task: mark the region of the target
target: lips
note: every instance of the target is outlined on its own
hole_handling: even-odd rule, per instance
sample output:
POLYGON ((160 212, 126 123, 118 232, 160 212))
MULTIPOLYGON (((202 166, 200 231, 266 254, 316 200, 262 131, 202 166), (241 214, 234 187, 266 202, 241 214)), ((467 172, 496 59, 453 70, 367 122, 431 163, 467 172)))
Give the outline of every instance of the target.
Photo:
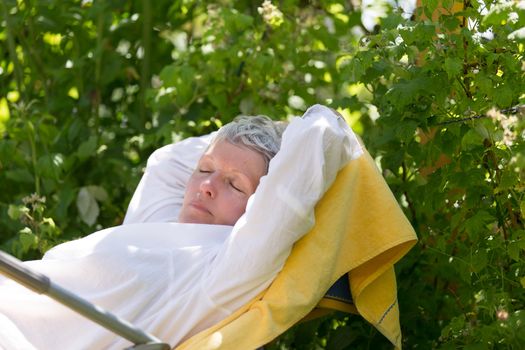
POLYGON ((211 213, 201 202, 193 201, 190 203, 190 207, 191 207, 196 210, 200 212, 202 212, 211 215, 211 213))

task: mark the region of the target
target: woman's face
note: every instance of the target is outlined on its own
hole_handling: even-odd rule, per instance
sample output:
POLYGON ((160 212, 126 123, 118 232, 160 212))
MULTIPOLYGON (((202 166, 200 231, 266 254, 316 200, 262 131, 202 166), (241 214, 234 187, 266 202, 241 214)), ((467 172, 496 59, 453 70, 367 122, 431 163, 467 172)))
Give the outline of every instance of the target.
POLYGON ((179 217, 179 223, 192 223, 233 225, 245 211, 248 199, 258 186, 260 178, 266 173, 266 164, 262 155, 257 152, 245 147, 235 145, 223 140, 212 144, 200 159, 197 168, 190 178, 187 186, 182 208, 179 217))

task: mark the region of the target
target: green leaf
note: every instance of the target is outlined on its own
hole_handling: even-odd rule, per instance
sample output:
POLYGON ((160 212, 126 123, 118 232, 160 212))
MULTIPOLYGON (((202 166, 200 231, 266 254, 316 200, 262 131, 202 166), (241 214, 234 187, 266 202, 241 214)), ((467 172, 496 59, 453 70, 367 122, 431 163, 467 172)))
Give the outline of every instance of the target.
POLYGON ((420 50, 427 48, 427 44, 435 40, 436 28, 436 23, 430 23, 424 22, 422 23, 418 23, 415 28, 416 38, 417 38, 416 43, 420 50))
POLYGON ((57 174, 59 170, 59 162, 56 162, 54 156, 50 154, 45 154, 38 159, 37 164, 38 174, 41 176, 51 178, 55 176, 55 174, 57 174))
POLYGON ((386 96, 391 103, 399 109, 403 108, 405 106, 416 99, 417 94, 422 91, 427 91, 430 87, 432 80, 422 76, 415 77, 417 78, 407 80, 403 80, 393 85, 391 89, 387 92, 386 96))
POLYGON ((522 250, 520 241, 512 240, 514 241, 509 242, 507 246, 507 253, 511 259, 512 258, 515 261, 520 261, 520 251, 522 250))
POLYGON ((81 133, 85 128, 85 126, 81 120, 77 118, 74 118, 67 130, 67 139, 71 142, 75 141, 79 136, 81 133))
POLYGON ((32 249, 35 249, 38 245, 38 240, 37 236, 33 233, 31 229, 27 227, 25 227, 25 228, 19 231, 18 240, 20 243, 21 247, 21 253, 25 253, 32 249))
POLYGON ((480 72, 474 77, 475 85, 483 94, 485 94, 489 95, 493 93, 494 88, 494 84, 492 80, 485 74, 480 72))
POLYGON ((234 9, 222 8, 221 15, 224 21, 224 23, 229 32, 235 32, 242 31, 244 30, 253 23, 253 19, 251 16, 243 14, 234 9))
POLYGON ((159 76, 163 83, 164 88, 165 87, 170 87, 175 86, 177 85, 178 73, 178 67, 174 65, 168 65, 162 69, 159 76))
POLYGON ((248 15, 237 12, 236 12, 233 17, 235 21, 236 29, 240 31, 244 30, 248 27, 252 25, 253 21, 253 17, 252 17, 248 15))
POLYGON ((452 15, 448 16, 443 16, 443 20, 444 20, 443 24, 445 28, 451 31, 451 30, 455 30, 457 28, 461 25, 461 23, 459 19, 456 15, 452 15))
POLYGON ((487 266, 488 260, 487 254, 485 250, 479 249, 472 254, 471 263, 471 268, 473 272, 478 273, 480 272, 487 266))
POLYGON ((442 329, 441 336, 445 338, 446 338, 450 336, 453 336, 459 333, 464 328, 465 324, 465 317, 464 315, 460 315, 458 316, 453 318, 447 326, 442 329))
POLYGON ((500 181, 498 185, 498 190, 506 190, 511 189, 515 186, 517 185, 519 180, 518 175, 513 169, 508 169, 508 168, 503 170, 500 181))
POLYGON ((511 106, 513 98, 513 91, 511 87, 507 84, 500 86, 496 89, 497 93, 493 96, 495 101, 499 106, 503 107, 507 107, 511 106))
POLYGON ((196 74, 195 69, 188 65, 179 66, 181 65, 169 65, 162 70, 160 74, 160 78, 163 82, 163 86, 175 88, 172 94, 176 96, 178 105, 183 106, 189 103, 193 97, 194 91, 194 85, 196 74))
POLYGON ((405 44, 407 45, 411 45, 415 42, 416 38, 413 28, 408 28, 406 29, 401 29, 399 32, 400 36, 402 37, 405 44))
POLYGON ((106 201, 108 197, 108 195, 106 191, 103 187, 99 186, 91 185, 92 186, 87 186, 86 188, 96 200, 101 201, 106 201))
POLYGON ((55 210, 55 216, 58 221, 63 221, 67 220, 68 210, 71 204, 75 198, 75 191, 68 185, 61 187, 58 191, 58 204, 55 210))
POLYGON ((192 83, 195 79, 196 73, 194 69, 188 66, 182 66, 179 75, 177 83, 177 101, 179 105, 183 106, 189 103, 193 97, 194 91, 194 84, 192 83))
POLYGON ((474 126, 474 130, 481 136, 483 140, 488 139, 490 139, 490 133, 487 127, 482 123, 478 123, 474 126))
POLYGON ((42 235, 42 237, 49 238, 55 236, 57 236, 60 232, 52 218, 44 218, 40 224, 40 228, 42 235))
POLYGON ((474 241, 478 238, 482 236, 487 232, 487 225, 496 221, 496 219, 485 210, 481 210, 476 212, 473 216, 467 219, 464 224, 465 229, 469 235, 474 241))
POLYGON ((360 81, 362 77, 366 70, 365 67, 362 62, 360 58, 354 58, 344 67, 343 71, 349 82, 356 82, 360 81))
POLYGON ((397 136, 400 140, 409 140, 414 137, 415 134, 418 126, 417 122, 410 120, 408 120, 402 123, 398 123, 395 127, 395 132, 397 136))
POLYGON ((467 131, 461 140, 461 145, 463 149, 467 151, 470 150, 475 147, 483 145, 484 138, 474 129, 470 129, 472 130, 467 131))
POLYGON ((436 9, 439 3, 439 1, 437 0, 425 0, 424 2, 424 6, 425 14, 426 14, 428 18, 432 18, 432 15, 436 9))
POLYGON ((76 153, 79 159, 82 160, 86 159, 94 155, 96 151, 97 147, 97 140, 98 140, 96 136, 90 136, 89 138, 80 145, 76 153))
POLYGON ((227 104, 227 99, 226 94, 222 91, 221 91, 217 93, 216 94, 212 93, 207 97, 209 98, 211 103, 220 110, 224 110, 226 108, 227 104))
POLYGON ((6 178, 18 183, 25 183, 30 184, 34 183, 34 179, 32 174, 26 169, 19 168, 17 169, 5 171, 5 174, 6 178))
POLYGON ((336 329, 335 334, 330 338, 330 340, 325 348, 328 350, 336 350, 345 349, 348 347, 356 340, 357 336, 354 331, 353 333, 350 326, 343 326, 336 329))
POLYGON ((508 18, 509 14, 512 9, 512 2, 506 2, 498 4, 492 6, 489 11, 484 17, 481 23, 486 26, 494 25, 495 26, 500 26, 506 22, 508 18))
POLYGON ((447 57, 445 60, 444 67, 448 77, 452 79, 459 75, 462 70, 462 61, 460 58, 454 57, 447 57))

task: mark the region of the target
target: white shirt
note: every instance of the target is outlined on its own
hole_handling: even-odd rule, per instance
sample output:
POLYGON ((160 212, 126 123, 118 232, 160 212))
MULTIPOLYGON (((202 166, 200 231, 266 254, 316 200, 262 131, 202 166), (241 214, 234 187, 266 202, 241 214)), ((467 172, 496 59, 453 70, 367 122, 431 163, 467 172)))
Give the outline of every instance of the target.
MULTIPOLYGON (((314 222, 314 206, 334 180, 337 173, 348 161, 361 155, 362 151, 354 135, 343 120, 326 107, 316 105, 308 110, 303 117, 293 119, 283 135, 281 150, 270 163, 268 175, 263 177, 255 194, 250 197, 246 212, 233 227, 228 226, 173 223, 181 207, 185 184, 209 139, 199 138, 158 149, 150 158, 146 171, 130 204, 124 225, 100 231, 81 239, 60 245, 50 250, 42 260, 26 263, 31 267, 51 277, 52 281, 107 309, 173 346, 220 321, 267 288, 282 267, 294 243, 310 229, 314 222)), ((61 348, 88 349, 122 348, 131 344, 46 297, 36 294, 0 277, 0 330, 2 320, 19 329, 25 338, 38 349, 56 349, 58 343, 61 348)), ((9 343, 0 331, 0 346, 10 350, 23 342, 9 343)))

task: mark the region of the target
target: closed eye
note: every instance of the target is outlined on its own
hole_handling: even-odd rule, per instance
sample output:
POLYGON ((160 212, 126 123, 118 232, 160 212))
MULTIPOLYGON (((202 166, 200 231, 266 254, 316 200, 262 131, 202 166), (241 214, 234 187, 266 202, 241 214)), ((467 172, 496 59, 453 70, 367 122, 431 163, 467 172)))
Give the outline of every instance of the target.
POLYGON ((235 189, 237 191, 242 193, 246 193, 243 190, 238 187, 234 185, 234 183, 230 181, 229 183, 231 187, 235 189))

